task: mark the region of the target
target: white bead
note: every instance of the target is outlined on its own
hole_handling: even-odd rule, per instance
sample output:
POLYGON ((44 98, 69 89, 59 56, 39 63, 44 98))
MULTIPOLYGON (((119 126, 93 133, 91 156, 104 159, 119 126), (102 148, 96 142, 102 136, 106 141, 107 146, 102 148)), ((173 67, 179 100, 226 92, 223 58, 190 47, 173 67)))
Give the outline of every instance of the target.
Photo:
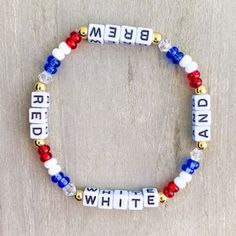
POLYGON ((129 210, 142 210, 143 208, 143 196, 142 192, 130 191, 129 192, 129 210))
POLYGON ((180 67, 185 68, 192 62, 192 58, 188 55, 184 55, 184 56, 180 61, 179 63, 180 67))
POLYGON ((210 95, 208 94, 204 94, 206 95, 193 95, 192 98, 192 110, 201 111, 206 111, 210 110, 210 95))
POLYGON ((198 126, 210 126, 211 124, 211 111, 207 110, 205 111, 192 111, 192 124, 198 126))
POLYGON ((188 64, 185 68, 186 73, 191 73, 197 70, 198 68, 198 64, 194 61, 192 61, 192 62, 188 64))
POLYGON ((65 43, 67 42, 62 42, 59 44, 59 48, 65 55, 69 55, 71 52, 71 48, 65 43))
POLYGON ((139 27, 137 30, 136 40, 136 44, 140 45, 144 45, 147 46, 151 45, 153 37, 153 30, 149 28, 145 28, 139 27))
POLYGON ((198 149, 199 148, 197 148, 193 149, 190 153, 191 159, 199 162, 201 160, 204 158, 204 154, 203 151, 198 149))
POLYGON ((98 203, 99 189, 94 187, 86 187, 83 194, 83 205, 89 207, 97 207, 98 203))
POLYGON ((43 123, 41 124, 31 124, 30 127, 30 135, 31 139, 46 139, 48 136, 48 125, 47 123, 43 123))
POLYGON ((60 165, 57 164, 48 169, 48 174, 51 176, 58 174, 62 169, 60 165))
POLYGON ((113 200, 113 208, 115 209, 126 210, 128 207, 128 191, 124 190, 116 190, 114 191, 113 200))
POLYGON ((48 84, 52 82, 53 80, 53 79, 52 75, 45 71, 44 71, 38 75, 38 78, 41 83, 48 84))
POLYGON ((185 181, 187 183, 189 183, 192 179, 192 175, 184 171, 182 171, 181 173, 180 171, 179 177, 185 181))
POLYGON ((159 203, 159 196, 158 192, 156 188, 144 188, 143 191, 143 195, 144 207, 152 208, 154 207, 158 207, 159 203))
POLYGON ((52 168, 54 166, 58 164, 56 163, 58 163, 56 158, 52 158, 48 160, 49 161, 44 162, 44 167, 48 169, 52 168))
POLYGON ((103 209, 112 209, 113 207, 113 191, 111 190, 100 190, 98 198, 98 208, 103 209))
POLYGON ((210 141, 211 137, 211 130, 210 126, 192 126, 192 137, 194 141, 199 142, 210 141))
POLYGON ((120 43, 125 44, 135 45, 136 39, 137 29, 136 27, 126 26, 121 26, 120 43))
POLYGON ((103 44, 104 42, 104 36, 105 26, 100 24, 89 24, 88 33, 88 42, 96 44, 103 44))
POLYGON ((43 108, 48 108, 50 105, 50 96, 48 92, 42 92, 36 91, 31 93, 31 105, 32 107, 43 108))
POLYGON ((111 25, 107 24, 105 27, 104 38, 104 42, 107 43, 112 43, 119 44, 120 36, 121 27, 116 25, 111 25))
POLYGON ((60 61, 62 61, 65 57, 65 56, 64 52, 60 49, 59 48, 55 48, 54 50, 53 48, 52 54, 54 57, 60 61))
POLYGON ((32 123, 38 124, 41 123, 47 123, 48 121, 48 109, 46 108, 30 108, 29 111, 29 122, 32 123))
POLYGON ((186 186, 186 182, 184 181, 185 180, 180 177, 176 177, 174 180, 174 182, 178 188, 179 186, 180 189, 184 189, 186 186))

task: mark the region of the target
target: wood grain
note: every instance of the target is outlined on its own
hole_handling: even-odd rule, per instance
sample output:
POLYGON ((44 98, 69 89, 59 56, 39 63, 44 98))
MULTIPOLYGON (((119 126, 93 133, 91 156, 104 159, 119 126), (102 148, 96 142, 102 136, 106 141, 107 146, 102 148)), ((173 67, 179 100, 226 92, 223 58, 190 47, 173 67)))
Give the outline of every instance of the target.
MULTIPOLYGON (((1 193, 0 204, 0 235, 81 235, 85 236, 96 235, 189 235, 232 236, 236 234, 236 190, 235 186, 236 174, 235 144, 236 88, 235 84, 236 64, 236 40, 236 5, 234 0, 163 1, 157 0, 130 1, 102 0, 61 1, 47 0, 36 1, 16 0, 8 1, 0 0, 0 68, 1 74, 0 111, 1 144, 0 153, 1 193), (37 154, 29 137, 27 117, 32 86, 41 70, 42 62, 55 46, 66 37, 70 31, 88 23, 103 23, 126 24, 136 26, 147 26, 164 33, 198 62, 205 82, 209 87, 212 98, 212 141, 201 168, 195 176, 191 184, 165 206, 161 206, 157 209, 133 212, 108 211, 85 208, 72 199, 68 199, 50 182, 46 172, 38 160, 37 154)), ((192 92, 187 85, 183 72, 165 61, 154 47, 129 47, 109 45, 99 46, 84 43, 65 62, 54 82, 49 88, 53 100, 50 114, 50 143, 57 158, 78 186, 83 187, 89 185, 105 188, 139 189, 145 186, 161 186, 176 175, 179 169, 179 163, 194 145, 191 139, 191 111, 190 100, 192 92)))

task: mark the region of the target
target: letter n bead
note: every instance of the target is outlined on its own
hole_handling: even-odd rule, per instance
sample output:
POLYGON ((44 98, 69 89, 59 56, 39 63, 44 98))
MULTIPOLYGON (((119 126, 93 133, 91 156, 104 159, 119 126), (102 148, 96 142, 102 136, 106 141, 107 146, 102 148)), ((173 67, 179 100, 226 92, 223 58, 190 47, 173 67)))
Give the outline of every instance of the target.
POLYGON ((94 187, 87 187, 86 189, 85 187, 83 198, 83 205, 87 207, 97 207, 98 203, 98 201, 99 189, 94 187))
POLYGON ((145 188, 143 189, 144 207, 150 208, 157 207, 158 207, 159 203, 159 196, 158 192, 156 188, 145 188))

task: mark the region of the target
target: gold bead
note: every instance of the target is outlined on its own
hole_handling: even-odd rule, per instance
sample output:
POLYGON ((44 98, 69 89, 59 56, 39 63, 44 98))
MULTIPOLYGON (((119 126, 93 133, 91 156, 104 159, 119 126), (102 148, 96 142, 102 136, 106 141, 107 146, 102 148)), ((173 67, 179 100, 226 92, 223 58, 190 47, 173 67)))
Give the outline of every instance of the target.
POLYGON ((83 190, 79 189, 76 191, 75 199, 79 201, 82 201, 83 197, 83 190))
POLYGON ((195 93, 198 94, 206 94, 207 92, 207 90, 205 86, 203 85, 201 85, 201 86, 195 89, 195 93))
POLYGON ((207 142, 201 141, 203 142, 198 142, 196 143, 196 147, 202 150, 205 150, 208 146, 207 142))
POLYGON ((167 200, 167 198, 162 191, 161 193, 160 191, 159 195, 159 199, 160 203, 165 203, 167 200))
POLYGON ((81 35, 82 39, 87 39, 87 35, 88 31, 87 26, 82 26, 79 31, 80 35, 81 35))
POLYGON ((38 147, 45 144, 45 141, 43 140, 34 140, 34 144, 37 148, 38 147))
POLYGON ((162 39, 162 35, 161 34, 157 32, 153 32, 153 38, 152 43, 154 44, 158 44, 162 39))
POLYGON ((34 86, 34 90, 37 91, 46 91, 47 87, 46 85, 40 82, 36 82, 34 86))

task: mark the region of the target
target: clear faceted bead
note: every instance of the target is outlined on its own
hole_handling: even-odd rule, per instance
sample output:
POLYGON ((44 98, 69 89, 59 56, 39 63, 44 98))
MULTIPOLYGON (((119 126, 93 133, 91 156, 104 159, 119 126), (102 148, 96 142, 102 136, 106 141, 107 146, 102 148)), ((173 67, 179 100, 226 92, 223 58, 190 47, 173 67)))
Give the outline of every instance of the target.
POLYGON ((204 155, 202 150, 200 150, 197 148, 193 149, 190 153, 191 159, 195 161, 199 161, 198 162, 203 159, 204 155))
POLYGON ((65 194, 65 195, 70 197, 71 196, 75 196, 76 194, 76 188, 74 184, 73 183, 69 183, 68 185, 63 188, 63 190, 65 194))
POLYGON ((160 51, 163 52, 167 52, 172 46, 171 47, 171 42, 167 39, 163 39, 163 41, 162 39, 158 45, 160 51))
POLYGON ((44 71, 38 75, 38 77, 39 81, 45 84, 48 84, 52 82, 53 80, 52 75, 48 73, 45 71, 44 71))

